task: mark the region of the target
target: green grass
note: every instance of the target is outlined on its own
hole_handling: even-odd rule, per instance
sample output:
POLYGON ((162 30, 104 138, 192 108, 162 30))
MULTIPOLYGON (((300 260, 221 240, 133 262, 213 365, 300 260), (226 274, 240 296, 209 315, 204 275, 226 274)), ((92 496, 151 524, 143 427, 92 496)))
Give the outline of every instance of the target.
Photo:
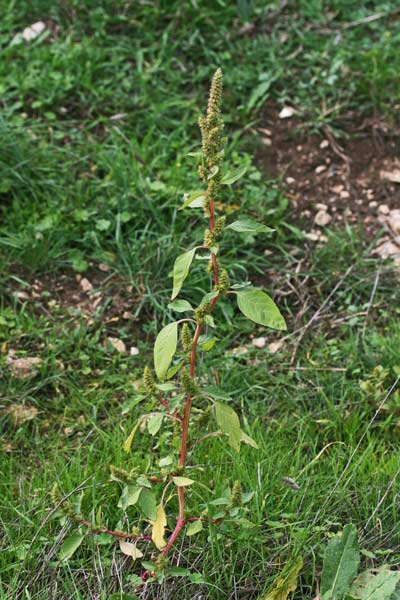
MULTIPOLYGON (((398 99, 400 22, 391 15, 397 2, 331 2, 328 14, 322 1, 302 1, 279 12, 278 2, 115 2, 2 2, 0 85, 2 96, 0 120, 0 286, 0 363, 2 368, 0 428, 2 435, 0 597, 6 599, 127 598, 135 592, 134 576, 142 569, 122 556, 113 539, 89 535, 71 560, 63 564, 56 559, 63 539, 77 527, 54 513, 50 493, 55 481, 66 494, 84 485, 83 512, 93 519, 101 508, 103 522, 118 528, 120 483, 109 481, 109 466, 146 468, 146 456, 156 451, 151 436, 143 433, 128 457, 121 448, 142 407, 130 408, 156 332, 172 316, 166 307, 172 282, 167 276, 180 249, 203 235, 200 220, 177 211, 184 193, 199 188, 192 157, 186 155, 200 143, 196 120, 203 107, 209 78, 218 64, 225 71, 225 110, 230 160, 250 166, 247 175, 224 200, 276 227, 276 233, 256 242, 226 235, 223 250, 235 280, 261 283, 274 294, 289 324, 289 336, 278 354, 251 347, 250 335, 263 335, 223 302, 216 309, 222 324, 215 352, 204 358, 205 371, 229 393, 247 432, 257 440, 260 451, 245 447, 237 458, 222 440, 208 439, 194 449, 191 458, 199 485, 189 511, 198 515, 212 498, 218 498, 237 478, 253 496, 245 508, 251 527, 227 522, 179 543, 172 560, 202 576, 203 584, 176 577, 145 588, 145 598, 254 598, 272 586, 280 571, 299 554, 305 562, 295 600, 313 597, 326 540, 350 520, 358 526, 362 548, 374 554, 366 563, 400 565, 397 476, 400 399, 395 393, 374 419, 375 411, 400 372, 399 291, 390 267, 371 260, 361 230, 331 231, 324 246, 312 248, 294 228, 279 181, 270 181, 250 163, 259 144, 254 133, 266 101, 273 105, 294 104, 310 131, 329 125, 340 135, 343 119, 355 111, 360 119, 378 113, 394 124, 398 99), (34 378, 15 379, 6 363, 10 350, 42 361, 34 378), (37 20, 46 20, 48 33, 29 44, 11 45, 14 34, 37 20), (103 301, 91 312, 75 278, 79 273, 91 280, 103 301), (17 425, 6 411, 17 404, 38 409, 35 418, 17 425), (109 336, 139 348, 139 355, 119 354, 106 343, 109 336), (321 314, 305 332, 293 360, 301 329, 330 296, 321 314), (249 34, 239 31, 248 17, 255 26, 249 34), (372 22, 355 23, 381 11, 385 15, 372 22), (377 270, 381 268, 378 286, 370 307, 377 270), (388 370, 384 377, 373 373, 378 364, 388 370), (246 345, 247 353, 235 355, 231 349, 246 345), (130 311, 134 318, 121 318, 122 311, 130 311), (369 393, 361 388, 370 379, 369 393)), ((188 297, 201 298, 202 275, 196 269, 187 282, 188 297)), ((131 507, 120 526, 135 526, 137 515, 131 507)))

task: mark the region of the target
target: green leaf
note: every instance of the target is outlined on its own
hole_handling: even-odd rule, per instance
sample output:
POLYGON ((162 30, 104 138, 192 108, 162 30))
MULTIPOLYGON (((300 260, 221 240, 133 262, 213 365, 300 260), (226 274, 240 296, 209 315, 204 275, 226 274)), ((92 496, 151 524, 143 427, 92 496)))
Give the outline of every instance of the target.
POLYGON ((127 507, 135 505, 138 501, 142 488, 134 484, 129 484, 124 487, 120 499, 118 503, 118 508, 124 509, 125 511, 127 507))
POLYGON ((156 384, 157 389, 158 389, 161 391, 167 392, 172 391, 176 389, 176 385, 172 382, 164 382, 166 383, 156 384))
POLYGON ((85 536, 78 533, 76 533, 65 539, 61 547, 58 557, 60 561, 69 560, 80 546, 85 536))
POLYGON ((218 425, 222 432, 229 436, 229 444, 237 453, 240 449, 240 444, 242 432, 241 432, 239 419, 235 411, 230 407, 217 401, 215 404, 215 417, 218 425))
POLYGON ((190 267, 196 252, 196 248, 194 248, 178 256, 175 261, 173 269, 173 289, 171 299, 174 300, 179 293, 182 287, 183 283, 188 275, 190 267))
POLYGON ((219 291, 212 291, 207 293, 203 296, 203 297, 201 301, 200 306, 204 306, 206 304, 210 302, 216 297, 219 295, 219 291))
POLYGON ((396 600, 399 596, 392 597, 400 581, 400 572, 389 570, 388 566, 383 566, 376 571, 365 571, 355 579, 348 593, 351 598, 363 600, 396 600))
POLYGON ((259 324, 267 326, 273 329, 282 330, 287 330, 286 324, 278 308, 272 299, 264 292, 260 290, 246 290, 237 292, 237 303, 240 310, 247 318, 259 324))
POLYGON ((138 506, 146 518, 152 521, 156 520, 157 512, 157 506, 156 499, 154 495, 149 489, 143 488, 139 498, 138 506))
POLYGON ((245 217, 245 218, 240 219, 233 222, 226 227, 226 229, 231 229, 234 231, 242 233, 269 233, 274 231, 274 230, 250 218, 245 217))
POLYGON ((178 326, 177 322, 174 322, 164 327, 159 333, 156 339, 154 347, 154 363, 157 376, 160 380, 164 379, 176 351, 177 346, 178 326))
POLYGON ((244 432, 241 429, 241 436, 240 441, 256 449, 259 449, 259 447, 255 441, 249 436, 244 432))
POLYGON ((177 476, 172 478, 176 486, 181 487, 186 487, 191 485, 195 482, 191 478, 177 476))
POLYGON ((243 167, 241 167, 237 169, 230 171, 223 176, 221 180, 221 183, 225 185, 229 185, 235 182, 241 178, 246 172, 247 170, 247 166, 243 167))
POLYGON ((188 207, 193 208, 202 208, 204 205, 205 196, 205 192, 203 191, 196 191, 189 195, 189 196, 184 202, 178 209, 178 210, 182 210, 188 207))
POLYGON ((164 415, 162 413, 158 413, 149 418, 147 422, 147 428, 149 433, 153 436, 157 434, 161 426, 163 419, 164 415))
POLYGON ((167 372, 166 378, 169 379, 170 379, 175 376, 179 369, 183 366, 184 362, 185 361, 179 361, 174 365, 169 368, 167 372))
POLYGON ((205 339, 204 341, 200 341, 200 345, 202 350, 207 352, 211 350, 214 346, 217 341, 218 341, 217 338, 213 338, 209 339, 205 339))
POLYGON ((348 592, 351 584, 357 574, 360 559, 360 555, 357 537, 357 528, 352 524, 347 524, 344 528, 342 534, 334 536, 329 542, 326 548, 324 555, 323 566, 321 578, 321 600, 342 600, 348 592))
POLYGON ((186 531, 186 535, 190 537, 202 531, 203 529, 203 525, 201 519, 194 521, 189 524, 186 531))
POLYGON ((168 308, 177 312, 180 312, 193 311, 193 308, 190 303, 186 300, 176 300, 168 304, 168 308))

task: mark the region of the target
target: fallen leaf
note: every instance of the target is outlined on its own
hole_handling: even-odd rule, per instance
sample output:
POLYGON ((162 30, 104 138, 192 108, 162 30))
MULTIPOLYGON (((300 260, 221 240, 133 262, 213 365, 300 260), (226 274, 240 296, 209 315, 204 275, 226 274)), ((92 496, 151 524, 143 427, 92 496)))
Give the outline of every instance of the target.
POLYGON ((287 600, 290 593, 296 590, 297 584, 298 576, 303 566, 303 561, 300 557, 292 568, 286 576, 281 577, 277 579, 276 585, 274 590, 260 597, 259 600, 287 600))
POLYGON ((36 376, 38 372, 37 368, 42 364, 42 360, 38 357, 30 357, 16 358, 11 350, 7 356, 6 363, 9 368, 13 374, 16 378, 23 379, 36 376))
POLYGON ((33 406, 16 404, 10 404, 5 410, 6 414, 10 416, 14 424, 18 426, 28 421, 33 419, 37 416, 38 412, 37 408, 33 406))
POLYGON ((116 351, 120 353, 125 353, 126 351, 126 346, 124 342, 118 338, 110 337, 107 338, 107 339, 116 351))
POLYGON ((122 553, 128 556, 132 557, 133 560, 135 560, 143 557, 143 553, 137 548, 136 544, 120 540, 119 545, 120 545, 120 549, 122 553))

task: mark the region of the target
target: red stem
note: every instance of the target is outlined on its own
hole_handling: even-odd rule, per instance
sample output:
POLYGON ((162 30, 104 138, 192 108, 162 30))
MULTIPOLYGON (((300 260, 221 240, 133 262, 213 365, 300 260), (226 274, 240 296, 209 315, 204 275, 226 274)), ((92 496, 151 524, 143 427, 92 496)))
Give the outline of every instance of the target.
MULTIPOLYGON (((170 550, 184 525, 192 519, 184 519, 185 497, 185 487, 178 487, 178 496, 179 510, 176 525, 162 553, 165 556, 170 550)), ((186 464, 187 452, 187 440, 189 424, 193 395, 189 394, 186 399, 181 430, 181 448, 179 461, 179 465, 184 468, 186 464)), ((202 323, 198 322, 195 330, 190 357, 190 368, 189 370, 191 379, 195 377, 195 371, 198 341, 201 333, 202 323)), ((219 280, 217 256, 211 252, 211 258, 213 267, 214 281, 214 287, 218 286, 219 280)), ((215 220, 214 201, 210 199, 209 208, 210 215, 209 220, 209 228, 211 232, 215 229, 215 220)), ((210 311, 212 311, 218 299, 218 295, 210 302, 210 311)))

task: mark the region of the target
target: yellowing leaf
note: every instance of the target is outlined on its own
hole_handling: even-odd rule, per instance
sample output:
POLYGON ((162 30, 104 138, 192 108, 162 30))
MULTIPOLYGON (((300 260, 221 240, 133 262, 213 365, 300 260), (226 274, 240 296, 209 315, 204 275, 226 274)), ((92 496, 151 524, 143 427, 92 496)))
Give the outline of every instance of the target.
POLYGON ((132 430, 130 434, 124 443, 123 448, 126 452, 130 452, 133 439, 144 417, 140 417, 139 419, 132 430))
POLYGON ((176 486, 177 485, 179 487, 184 487, 192 485, 195 482, 192 479, 184 477, 177 476, 172 478, 176 486))
POLYGON ((120 540, 119 544, 121 549, 122 553, 133 558, 133 560, 135 560, 143 557, 143 553, 137 548, 136 544, 120 540))
POLYGON ((249 436, 244 432, 241 429, 241 434, 240 441, 256 449, 259 449, 259 447, 257 443, 249 436))
POLYGON ((164 538, 165 530, 167 523, 165 512, 162 504, 160 503, 157 508, 156 517, 155 521, 152 521, 152 540, 156 547, 160 550, 164 548, 166 544, 166 542, 164 538))
POLYGON ((291 569, 286 576, 278 578, 276 584, 275 589, 265 595, 262 595, 258 600, 287 600, 290 593, 295 591, 297 587, 298 576, 303 566, 303 561, 300 557, 295 565, 291 569))

